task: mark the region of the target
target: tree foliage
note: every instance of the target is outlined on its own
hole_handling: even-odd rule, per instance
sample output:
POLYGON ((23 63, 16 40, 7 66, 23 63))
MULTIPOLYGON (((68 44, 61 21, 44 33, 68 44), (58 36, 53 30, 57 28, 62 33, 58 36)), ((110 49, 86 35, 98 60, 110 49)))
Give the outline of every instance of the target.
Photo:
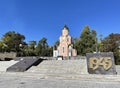
POLYGON ((5 33, 5 35, 3 35, 2 39, 3 47, 2 45, 3 49, 3 50, 7 48, 7 51, 19 52, 20 51, 19 46, 20 44, 24 44, 24 42, 25 36, 19 33, 17 33, 13 31, 8 31, 10 32, 5 33))
POLYGON ((102 43, 102 48, 103 52, 113 52, 115 57, 115 62, 116 64, 120 64, 120 57, 119 46, 118 41, 120 41, 120 34, 116 34, 112 33, 110 34, 105 38, 102 40, 101 45, 102 43))
POLYGON ((80 37, 79 41, 77 38, 75 45, 74 45, 77 50, 79 55, 85 55, 87 53, 94 52, 95 50, 95 48, 96 44, 95 46, 96 40, 96 31, 94 30, 91 31, 89 27, 90 26, 86 26, 83 30, 80 36, 80 37))
POLYGON ((48 46, 47 39, 46 38, 42 38, 39 42, 36 48, 36 52, 38 56, 52 56, 53 48, 53 47, 48 46))

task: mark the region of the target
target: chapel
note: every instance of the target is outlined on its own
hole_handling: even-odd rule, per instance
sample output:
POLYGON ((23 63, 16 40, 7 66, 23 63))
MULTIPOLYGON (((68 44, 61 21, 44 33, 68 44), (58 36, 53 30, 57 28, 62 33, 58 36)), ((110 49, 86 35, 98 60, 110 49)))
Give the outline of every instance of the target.
POLYGON ((76 49, 73 49, 72 39, 70 35, 69 34, 69 28, 65 25, 62 30, 62 33, 60 37, 59 38, 59 46, 55 46, 53 50, 53 57, 64 56, 62 57, 67 57, 70 56, 68 57, 73 56, 77 56, 77 52, 76 49))

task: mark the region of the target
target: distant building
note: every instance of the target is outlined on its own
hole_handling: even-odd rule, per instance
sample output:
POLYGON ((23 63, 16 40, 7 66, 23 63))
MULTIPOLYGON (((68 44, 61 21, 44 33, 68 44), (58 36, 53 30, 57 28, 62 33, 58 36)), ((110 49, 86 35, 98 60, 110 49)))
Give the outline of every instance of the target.
POLYGON ((55 46, 53 52, 53 57, 61 56, 65 57, 72 56, 77 56, 77 51, 74 49, 73 48, 72 39, 70 35, 69 34, 69 30, 67 26, 65 25, 62 31, 62 34, 59 39, 60 41, 60 42, 59 46, 55 46))

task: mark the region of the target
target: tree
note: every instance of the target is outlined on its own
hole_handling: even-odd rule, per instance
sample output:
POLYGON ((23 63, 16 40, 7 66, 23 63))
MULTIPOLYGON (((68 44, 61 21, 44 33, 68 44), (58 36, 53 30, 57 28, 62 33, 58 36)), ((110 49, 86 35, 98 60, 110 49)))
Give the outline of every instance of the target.
POLYGON ((6 35, 3 35, 2 40, 2 41, 5 46, 7 46, 7 51, 11 51, 18 52, 20 51, 19 45, 21 44, 25 44, 24 43, 25 36, 19 33, 17 33, 14 31, 10 31, 4 34, 6 35))
POLYGON ((59 45, 61 43, 57 40, 54 45, 53 48, 54 50, 58 50, 57 49, 59 45))
POLYGON ((35 52, 36 46, 36 41, 32 40, 33 41, 29 41, 29 44, 24 44, 24 47, 21 49, 20 56, 36 56, 36 50, 35 52))
POLYGON ((48 47, 47 40, 46 38, 42 38, 39 42, 45 50, 46 47, 48 47))
POLYGON ((56 41, 54 46, 59 46, 60 42, 58 40, 56 41))
POLYGON ((39 56, 41 55, 42 50, 42 46, 40 40, 36 48, 36 55, 39 56))
POLYGON ((105 38, 102 40, 103 47, 103 51, 106 52, 113 52, 115 57, 115 62, 116 64, 120 64, 120 58, 119 45, 117 42, 118 41, 120 41, 120 34, 116 34, 112 33, 110 34, 105 38))
POLYGON ((77 50, 77 54, 81 55, 80 54, 80 39, 78 38, 73 38, 72 43, 73 41, 73 47, 77 50))
POLYGON ((48 47, 48 52, 49 52, 48 56, 53 56, 53 47, 48 46, 50 47, 48 47))
POLYGON ((0 41, 0 52, 3 52, 3 42, 0 41))
POLYGON ((39 42, 36 48, 36 51, 37 55, 42 56, 53 56, 51 55, 53 51, 53 47, 49 47, 47 41, 47 39, 46 38, 42 38, 39 42))
POLYGON ((98 48, 99 52, 103 52, 104 50, 102 40, 103 35, 101 34, 99 35, 98 48))
POLYGON ((101 41, 103 36, 102 34, 101 34, 99 35, 100 39, 101 41))
POLYGON ((89 26, 85 26, 85 27, 82 32, 80 38, 80 42, 79 40, 76 44, 76 48, 78 52, 79 55, 85 55, 87 53, 94 52, 95 51, 96 41, 96 31, 94 30, 90 31, 90 30, 89 26))
POLYGON ((36 41, 32 40, 34 41, 29 41, 29 45, 30 49, 32 49, 34 51, 36 47, 36 41))
POLYGON ((93 44, 96 44, 92 46, 94 47, 92 47, 94 51, 95 50, 97 53, 98 51, 98 40, 97 36, 96 38, 97 34, 95 30, 91 30, 91 32, 93 44))

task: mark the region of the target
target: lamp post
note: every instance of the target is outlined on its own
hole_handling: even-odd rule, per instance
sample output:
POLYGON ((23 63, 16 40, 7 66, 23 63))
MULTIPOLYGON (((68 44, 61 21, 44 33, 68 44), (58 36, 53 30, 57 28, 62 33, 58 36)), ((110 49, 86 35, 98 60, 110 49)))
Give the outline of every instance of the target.
POLYGON ((98 41, 96 37, 96 45, 95 43, 96 47, 96 53, 98 53, 98 41))
POLYGON ((19 50, 20 48, 19 55, 22 56, 23 46, 23 44, 19 44, 19 50))
POLYGON ((116 42, 118 45, 119 56, 120 58, 120 40, 116 41, 116 42))

